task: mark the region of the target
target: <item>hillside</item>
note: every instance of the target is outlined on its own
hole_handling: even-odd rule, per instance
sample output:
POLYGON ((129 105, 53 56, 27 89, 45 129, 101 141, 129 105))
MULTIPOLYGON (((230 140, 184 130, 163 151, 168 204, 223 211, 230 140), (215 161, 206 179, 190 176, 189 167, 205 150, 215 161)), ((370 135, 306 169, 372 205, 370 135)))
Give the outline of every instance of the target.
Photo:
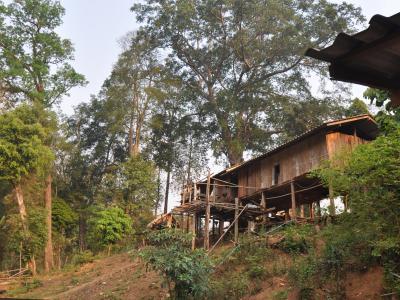
POLYGON ((19 285, 11 287, 7 296, 19 298, 48 299, 84 299, 88 300, 93 299, 165 299, 167 291, 161 287, 161 278, 153 272, 147 272, 143 264, 136 260, 132 260, 129 254, 125 253, 99 259, 89 263, 85 264, 72 270, 54 273, 49 275, 38 276, 26 286, 22 283, 19 285))
MULTIPOLYGON (((300 226, 287 229, 265 240, 252 236, 242 235, 240 246, 234 248, 230 242, 218 247, 212 257, 214 264, 214 271, 210 278, 210 290, 206 299, 244 299, 248 300, 275 299, 324 299, 329 295, 334 299, 380 299, 384 293, 383 282, 383 268, 373 264, 369 265, 357 266, 353 262, 340 270, 344 272, 336 279, 325 271, 312 269, 313 265, 310 260, 314 254, 311 250, 303 251, 293 251, 303 244, 312 244, 315 249, 322 248, 324 243, 320 238, 320 233, 309 233, 309 227, 300 226), (310 274, 328 278, 321 285, 310 283, 310 274), (313 298, 305 293, 311 286, 313 291, 313 298), (299 282, 293 282, 294 278, 299 282)), ((124 253, 96 259, 92 262, 47 275, 38 276, 34 279, 18 285, 11 286, 5 296, 28 299, 169 299, 169 293, 162 277, 153 271, 147 269, 143 262, 129 253, 124 253)))

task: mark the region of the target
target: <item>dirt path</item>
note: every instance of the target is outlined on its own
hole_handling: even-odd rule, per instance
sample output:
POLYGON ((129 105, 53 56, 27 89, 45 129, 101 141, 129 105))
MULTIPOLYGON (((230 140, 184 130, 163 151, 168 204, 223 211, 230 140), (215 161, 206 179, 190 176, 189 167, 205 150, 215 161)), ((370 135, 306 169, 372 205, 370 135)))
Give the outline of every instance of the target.
POLYGON ((86 300, 99 299, 165 299, 167 295, 167 290, 161 287, 162 279, 155 272, 146 272, 145 267, 138 261, 133 261, 128 254, 122 254, 100 259, 69 272, 64 272, 47 276, 38 277, 37 279, 41 282, 42 286, 36 288, 28 293, 16 295, 19 297, 42 299, 82 299, 86 300))

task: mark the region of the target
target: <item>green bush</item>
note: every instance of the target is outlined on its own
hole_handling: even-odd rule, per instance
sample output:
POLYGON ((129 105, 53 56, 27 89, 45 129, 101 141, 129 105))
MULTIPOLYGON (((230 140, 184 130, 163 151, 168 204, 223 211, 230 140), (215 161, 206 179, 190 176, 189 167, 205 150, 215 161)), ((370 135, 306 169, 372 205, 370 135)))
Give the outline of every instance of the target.
MULTIPOLYGON (((352 221, 347 220, 347 231, 341 230, 336 238, 328 246, 325 255, 328 259, 326 262, 328 269, 339 268, 344 262, 348 266, 354 265, 361 269, 379 261, 385 268, 387 274, 399 274, 400 248, 400 227, 393 224, 400 224, 400 135, 399 110, 391 115, 380 114, 379 119, 382 134, 375 140, 367 144, 360 145, 345 157, 334 158, 314 173, 327 185, 331 185, 334 191, 343 195, 347 195, 350 210, 349 217, 352 221)), ((396 291, 396 279, 389 276, 385 277, 387 285, 396 291)))
POLYGON ((90 250, 88 250, 81 252, 77 253, 72 256, 71 263, 74 265, 80 265, 93 262, 96 258, 90 250))
POLYGON ((248 277, 244 274, 236 272, 232 272, 228 273, 225 273, 219 278, 212 281, 211 280, 209 294, 209 299, 225 299, 229 300, 234 299, 240 299, 245 296, 249 292, 249 288, 250 284, 248 277))
POLYGON ((282 231, 283 236, 284 234, 284 239, 279 243, 278 247, 283 251, 289 253, 295 254, 302 253, 306 253, 312 248, 313 244, 313 237, 315 234, 314 226, 310 225, 288 225, 282 231))
POLYGON ((90 235, 89 237, 90 243, 95 250, 101 249, 108 246, 110 252, 110 246, 120 241, 132 232, 132 223, 131 219, 121 208, 117 207, 108 207, 107 209, 102 209, 97 212, 90 218, 89 223, 89 227, 90 235))
POLYGON ((274 292, 272 295, 273 300, 284 300, 288 299, 288 290, 282 290, 280 291, 274 292))
POLYGON ((197 299, 205 296, 208 291, 209 285, 209 276, 212 270, 212 263, 206 252, 202 249, 191 250, 191 242, 192 236, 181 231, 173 229, 166 229, 159 231, 151 232, 147 238, 148 246, 144 248, 139 252, 139 256, 143 258, 148 264, 163 275, 166 279, 172 296, 178 299, 184 299, 193 298, 197 299))
POLYGON ((323 260, 322 267, 326 274, 330 274, 334 272, 338 272, 343 273, 348 270, 351 271, 364 271, 378 262, 377 258, 373 256, 373 247, 370 242, 374 237, 371 232, 359 230, 360 229, 353 219, 351 214, 344 213, 341 217, 336 225, 329 225, 321 232, 321 236, 325 242, 325 246, 322 255, 323 260))
POLYGON ((317 277, 319 270, 319 266, 318 261, 316 256, 312 254, 305 257, 302 257, 295 261, 289 269, 289 280, 292 286, 299 288, 300 290, 301 299, 311 299, 313 294, 314 289, 318 286, 317 277))

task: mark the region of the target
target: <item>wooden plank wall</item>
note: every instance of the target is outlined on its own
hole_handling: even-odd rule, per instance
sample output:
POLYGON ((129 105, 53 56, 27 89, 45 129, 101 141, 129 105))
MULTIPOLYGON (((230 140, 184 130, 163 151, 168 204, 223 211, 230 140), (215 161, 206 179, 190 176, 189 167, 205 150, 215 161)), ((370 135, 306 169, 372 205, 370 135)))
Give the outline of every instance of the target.
POLYGON ((313 168, 317 166, 321 159, 328 159, 325 134, 320 133, 310 137, 298 143, 292 145, 287 148, 261 160, 258 160, 251 164, 239 170, 239 186, 243 186, 258 187, 258 189, 251 189, 239 188, 239 197, 250 195, 257 191, 260 188, 268 188, 272 186, 272 178, 273 168, 276 163, 279 163, 280 167, 280 172, 279 183, 281 183, 292 179, 292 178, 308 172, 313 168))
POLYGON ((331 158, 337 153, 341 151, 351 150, 358 145, 361 144, 367 143, 367 141, 355 135, 349 135, 339 132, 334 132, 326 135, 326 138, 327 150, 329 158, 331 158))

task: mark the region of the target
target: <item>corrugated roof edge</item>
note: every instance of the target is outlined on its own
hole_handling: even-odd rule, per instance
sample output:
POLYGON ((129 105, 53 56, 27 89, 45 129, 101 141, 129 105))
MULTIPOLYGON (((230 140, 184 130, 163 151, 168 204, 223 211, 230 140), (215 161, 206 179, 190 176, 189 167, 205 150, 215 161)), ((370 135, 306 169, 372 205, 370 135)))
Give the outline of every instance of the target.
POLYGON ((281 150, 309 136, 317 133, 321 130, 328 127, 351 122, 357 121, 363 119, 368 119, 374 123, 377 124, 372 115, 368 114, 359 115, 347 118, 334 120, 325 122, 320 125, 309 130, 278 146, 265 153, 243 162, 240 164, 230 167, 219 172, 212 176, 212 178, 230 173, 235 170, 248 164, 271 155, 276 152, 281 150))
POLYGON ((319 50, 312 48, 306 49, 305 56, 311 57, 316 59, 321 60, 328 62, 333 62, 331 61, 338 57, 333 56, 328 53, 330 49, 341 48, 341 43, 342 39, 351 38, 357 41, 357 37, 360 37, 366 34, 380 33, 379 30, 381 26, 385 26, 388 30, 394 27, 399 28, 400 26, 400 13, 397 13, 389 17, 387 17, 377 14, 372 17, 369 22, 369 27, 364 30, 351 35, 343 33, 339 33, 331 45, 323 49, 319 50))

